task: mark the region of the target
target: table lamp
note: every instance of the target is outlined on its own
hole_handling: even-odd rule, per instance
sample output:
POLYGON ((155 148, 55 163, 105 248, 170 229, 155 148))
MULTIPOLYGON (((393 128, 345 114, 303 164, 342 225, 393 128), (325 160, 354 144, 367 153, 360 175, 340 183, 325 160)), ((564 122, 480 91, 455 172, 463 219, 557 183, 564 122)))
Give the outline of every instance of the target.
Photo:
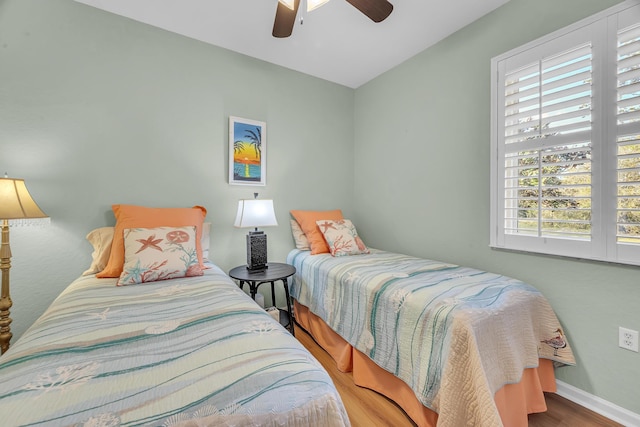
POLYGON ((252 227, 255 231, 249 231, 246 237, 247 269, 251 271, 264 271, 267 267, 267 236, 263 231, 259 231, 257 227, 278 226, 274 211, 273 200, 261 199, 257 199, 258 193, 254 193, 254 199, 248 199, 240 200, 238 204, 238 208, 234 226, 238 228, 243 228, 252 227))
POLYGON ((0 355, 8 350, 12 336, 10 325, 12 320, 9 316, 12 303, 10 296, 10 283, 9 276, 11 253, 9 242, 9 221, 14 225, 29 225, 31 219, 42 218, 49 218, 40 209, 29 193, 23 179, 10 178, 6 175, 0 179, 0 218, 1 224, 0 267, 2 275, 0 302, 0 355))

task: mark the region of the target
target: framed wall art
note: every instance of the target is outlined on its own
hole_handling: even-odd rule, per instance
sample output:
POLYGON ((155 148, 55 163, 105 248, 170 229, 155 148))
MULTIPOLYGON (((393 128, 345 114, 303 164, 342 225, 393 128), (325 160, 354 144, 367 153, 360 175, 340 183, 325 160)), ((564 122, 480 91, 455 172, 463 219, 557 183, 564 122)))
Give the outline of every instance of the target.
POLYGON ((240 185, 255 185, 262 186, 266 185, 266 123, 259 121, 232 116, 229 116, 229 183, 240 185))

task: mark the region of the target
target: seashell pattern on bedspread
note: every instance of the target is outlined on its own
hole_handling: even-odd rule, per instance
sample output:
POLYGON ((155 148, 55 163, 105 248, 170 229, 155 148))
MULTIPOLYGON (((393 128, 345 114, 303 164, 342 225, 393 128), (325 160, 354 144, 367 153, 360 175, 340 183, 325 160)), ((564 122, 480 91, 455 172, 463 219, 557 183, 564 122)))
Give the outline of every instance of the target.
POLYGON ((273 425, 292 426, 342 426, 350 424, 340 397, 327 373, 302 345, 236 286, 218 267, 209 264, 204 276, 168 280, 135 286, 115 287, 116 279, 96 279, 93 275, 80 277, 64 290, 32 327, 0 359, 0 412, 3 426, 33 425, 58 426, 110 426, 133 425, 173 426, 200 425, 231 426, 273 425))
POLYGON ((349 343, 380 366, 405 382, 425 406, 439 413, 438 425, 502 425, 494 400, 494 393, 506 384, 519 382, 524 369, 538 366, 538 358, 548 358, 560 364, 573 365, 575 361, 569 343, 554 347, 548 344, 550 338, 557 336, 560 324, 548 301, 538 290, 518 280, 493 273, 446 263, 372 249, 370 254, 337 258, 326 254, 311 255, 308 251, 292 250, 286 260, 297 268, 291 287, 291 295, 318 316, 349 343))

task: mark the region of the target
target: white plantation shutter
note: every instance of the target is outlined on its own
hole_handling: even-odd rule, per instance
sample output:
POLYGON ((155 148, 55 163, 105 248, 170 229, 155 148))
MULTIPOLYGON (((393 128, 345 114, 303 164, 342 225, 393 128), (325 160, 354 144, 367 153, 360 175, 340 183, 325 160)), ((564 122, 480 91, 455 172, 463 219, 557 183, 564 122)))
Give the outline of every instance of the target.
POLYGON ((591 123, 590 125, 592 55, 591 45, 588 44, 549 58, 544 58, 522 69, 507 73, 505 80, 505 145, 542 138, 560 139, 565 142, 576 141, 590 137, 591 123))
POLYGON ((640 5, 626 2, 578 23, 493 59, 492 69, 496 78, 492 85, 491 245, 495 247, 640 265, 640 5))
POLYGON ((636 24, 622 29, 617 32, 616 72, 617 93, 616 102, 616 182, 617 186, 616 199, 616 240, 618 257, 623 260, 631 261, 640 259, 640 25, 636 24))
POLYGON ((592 59, 591 44, 585 44, 551 57, 541 59, 521 69, 508 72, 505 77, 505 101, 504 124, 505 164, 504 169, 505 191, 505 234, 523 234, 531 236, 561 237, 591 240, 591 151, 592 59))
POLYGON ((520 234, 541 237, 563 237, 584 240, 591 240, 591 162, 590 158, 591 148, 589 143, 584 143, 508 154, 505 160, 505 234, 520 234))
POLYGON ((494 175, 492 214, 493 225, 492 246, 562 255, 593 257, 594 179, 592 164, 594 153, 593 141, 594 125, 593 111, 595 96, 593 81, 598 72, 594 68, 594 48, 590 38, 592 31, 591 26, 585 26, 574 32, 553 38, 549 42, 524 49, 497 62, 495 67, 497 74, 495 119, 496 123, 493 171, 494 175))

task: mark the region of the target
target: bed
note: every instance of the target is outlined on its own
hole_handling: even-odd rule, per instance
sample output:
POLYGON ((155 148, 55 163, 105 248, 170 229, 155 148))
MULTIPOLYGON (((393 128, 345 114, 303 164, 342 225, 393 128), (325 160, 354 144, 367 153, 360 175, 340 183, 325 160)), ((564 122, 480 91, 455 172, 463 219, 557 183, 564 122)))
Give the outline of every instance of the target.
POLYGON ((94 275, 83 276, 72 283, 25 334, 0 358, 0 412, 3 416, 3 425, 76 425, 99 426, 140 425, 172 426, 189 425, 232 425, 337 426, 350 424, 342 403, 328 375, 313 357, 283 328, 245 294, 217 267, 209 264, 204 276, 167 280, 137 286, 115 287, 115 279, 96 279, 94 275))
POLYGON ((527 414, 546 411, 543 391, 555 391, 554 366, 576 364, 554 311, 540 292, 523 282, 496 274, 446 263, 368 248, 353 256, 333 256, 329 253, 312 254, 309 250, 294 249, 288 254, 287 262, 297 268, 290 289, 294 301, 296 319, 334 359, 342 372, 352 371, 355 384, 373 389, 392 399, 420 426, 527 426, 527 414))
POLYGON ((158 210, 114 205, 117 227, 102 227, 86 235, 94 248, 92 266, 65 289, 35 323, 0 358, 0 412, 3 426, 85 426, 106 427, 142 425, 165 426, 349 426, 349 420, 340 397, 327 372, 295 338, 247 295, 218 267, 208 260, 208 238, 203 221, 205 209, 158 210), (109 265, 115 258, 121 258, 119 264, 109 265))

